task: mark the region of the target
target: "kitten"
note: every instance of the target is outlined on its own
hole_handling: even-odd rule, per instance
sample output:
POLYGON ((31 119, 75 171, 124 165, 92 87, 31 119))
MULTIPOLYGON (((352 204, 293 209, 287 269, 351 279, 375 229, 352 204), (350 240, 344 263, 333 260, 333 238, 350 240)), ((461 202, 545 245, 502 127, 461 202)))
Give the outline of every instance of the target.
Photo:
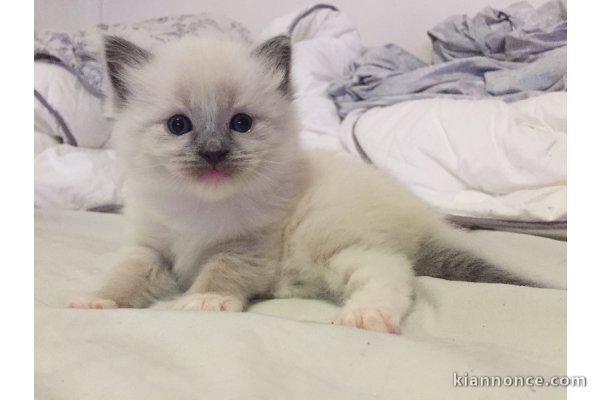
POLYGON ((448 279, 533 285, 460 250, 464 234, 445 224, 442 219, 385 173, 342 154, 300 150, 298 139, 299 125, 294 107, 290 75, 291 51, 289 38, 279 35, 252 49, 240 43, 194 38, 181 39, 152 53, 118 37, 105 37, 105 54, 117 115, 114 132, 118 153, 126 172, 128 239, 117 265, 95 297, 70 303, 75 308, 149 307, 154 301, 186 292, 168 304, 176 310, 242 311, 253 298, 300 297, 328 299, 343 305, 335 323, 384 332, 399 332, 400 323, 412 304, 414 275, 426 275, 448 279))

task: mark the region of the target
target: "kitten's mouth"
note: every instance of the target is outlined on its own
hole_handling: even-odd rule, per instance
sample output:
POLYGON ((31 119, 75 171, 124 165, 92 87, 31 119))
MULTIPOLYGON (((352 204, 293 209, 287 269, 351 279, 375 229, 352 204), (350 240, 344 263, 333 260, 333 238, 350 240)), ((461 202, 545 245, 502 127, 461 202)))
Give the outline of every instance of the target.
POLYGON ((200 180, 207 183, 219 184, 226 180, 230 178, 229 174, 223 171, 219 170, 213 168, 213 169, 206 171, 201 173, 200 180))

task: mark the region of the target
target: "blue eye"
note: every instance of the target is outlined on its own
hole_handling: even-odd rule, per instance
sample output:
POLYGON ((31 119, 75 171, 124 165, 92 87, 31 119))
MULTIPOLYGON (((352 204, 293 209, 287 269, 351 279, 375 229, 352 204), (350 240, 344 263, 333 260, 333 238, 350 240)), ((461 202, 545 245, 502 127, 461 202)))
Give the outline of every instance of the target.
POLYGON ((190 120, 187 116, 179 114, 170 117, 167 121, 167 127, 170 132, 175 135, 181 135, 186 133, 192 130, 193 128, 192 122, 190 120))
POLYGON ((233 116, 230 121, 230 128, 231 130, 243 133, 249 131, 252 126, 252 118, 246 114, 240 113, 233 116))

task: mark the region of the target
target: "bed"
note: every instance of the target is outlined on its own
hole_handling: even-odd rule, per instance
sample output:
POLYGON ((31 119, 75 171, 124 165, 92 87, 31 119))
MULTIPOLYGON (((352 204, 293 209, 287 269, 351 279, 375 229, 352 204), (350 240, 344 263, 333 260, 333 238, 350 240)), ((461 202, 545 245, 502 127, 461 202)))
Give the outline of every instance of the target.
MULTIPOLYGON (((121 214, 95 211, 118 211, 123 202, 122 181, 109 136, 110 124, 101 96, 90 95, 89 65, 36 63, 35 306, 35 380, 37 397, 47 399, 312 399, 566 398, 565 388, 545 386, 465 387, 467 377, 493 376, 507 378, 542 375, 545 379, 566 374, 566 242, 547 237, 566 238, 566 148, 566 92, 555 92, 508 105, 500 100, 425 99, 355 110, 342 121, 328 92, 333 82, 344 78, 348 65, 364 51, 356 26, 332 5, 317 5, 287 14, 266 25, 258 39, 292 32, 296 102, 302 124, 301 141, 305 147, 347 152, 390 172, 433 206, 451 215, 450 219, 465 226, 536 233, 545 237, 499 231, 471 230, 469 245, 484 257, 512 271, 544 283, 548 288, 457 282, 419 276, 413 309, 402 323, 400 335, 382 334, 329 324, 339 308, 327 302, 301 299, 269 300, 253 303, 245 313, 206 313, 169 310, 163 302, 149 309, 81 310, 65 308, 69 300, 97 289, 114 259, 125 219, 121 214), (475 157, 472 149, 501 149, 491 157, 475 157), (85 129, 92 122, 95 130, 85 129)), ((103 28, 120 34, 147 29, 157 24, 168 29, 160 18, 132 28, 120 25, 103 28)), ((238 36, 246 36, 246 30, 230 21, 201 14, 197 18, 212 21, 207 26, 235 27, 238 36)), ((36 40, 36 48, 51 49, 52 40, 65 36, 51 34, 36 40)))
MULTIPOLYGON (((525 388, 521 387, 482 388, 453 386, 453 374, 476 376, 557 376, 566 374, 566 290, 529 288, 506 285, 454 282, 425 277, 418 278, 414 308, 403 323, 401 335, 382 334, 328 324, 338 308, 333 304, 310 300, 270 300, 253 304, 247 313, 208 313, 164 310, 160 305, 150 309, 80 310, 64 308, 70 299, 98 287, 120 242, 123 220, 121 215, 89 212, 39 210, 35 216, 35 301, 36 391, 43 399, 282 399, 347 399, 516 398, 565 398, 565 389, 552 387, 525 388)), ((492 258, 509 259, 516 268, 528 268, 551 277, 557 286, 565 287, 566 265, 566 244, 562 241, 513 233, 478 231, 472 233, 473 241, 487 250, 492 258)))

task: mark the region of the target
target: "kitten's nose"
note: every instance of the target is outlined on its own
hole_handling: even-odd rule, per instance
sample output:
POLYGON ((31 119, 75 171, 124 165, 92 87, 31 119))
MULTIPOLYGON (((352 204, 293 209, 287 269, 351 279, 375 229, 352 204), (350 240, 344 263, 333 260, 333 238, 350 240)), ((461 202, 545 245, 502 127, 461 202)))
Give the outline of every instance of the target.
POLYGON ((229 151, 227 150, 220 150, 218 151, 210 151, 202 152, 201 151, 200 156, 213 166, 224 160, 229 153, 229 151))

